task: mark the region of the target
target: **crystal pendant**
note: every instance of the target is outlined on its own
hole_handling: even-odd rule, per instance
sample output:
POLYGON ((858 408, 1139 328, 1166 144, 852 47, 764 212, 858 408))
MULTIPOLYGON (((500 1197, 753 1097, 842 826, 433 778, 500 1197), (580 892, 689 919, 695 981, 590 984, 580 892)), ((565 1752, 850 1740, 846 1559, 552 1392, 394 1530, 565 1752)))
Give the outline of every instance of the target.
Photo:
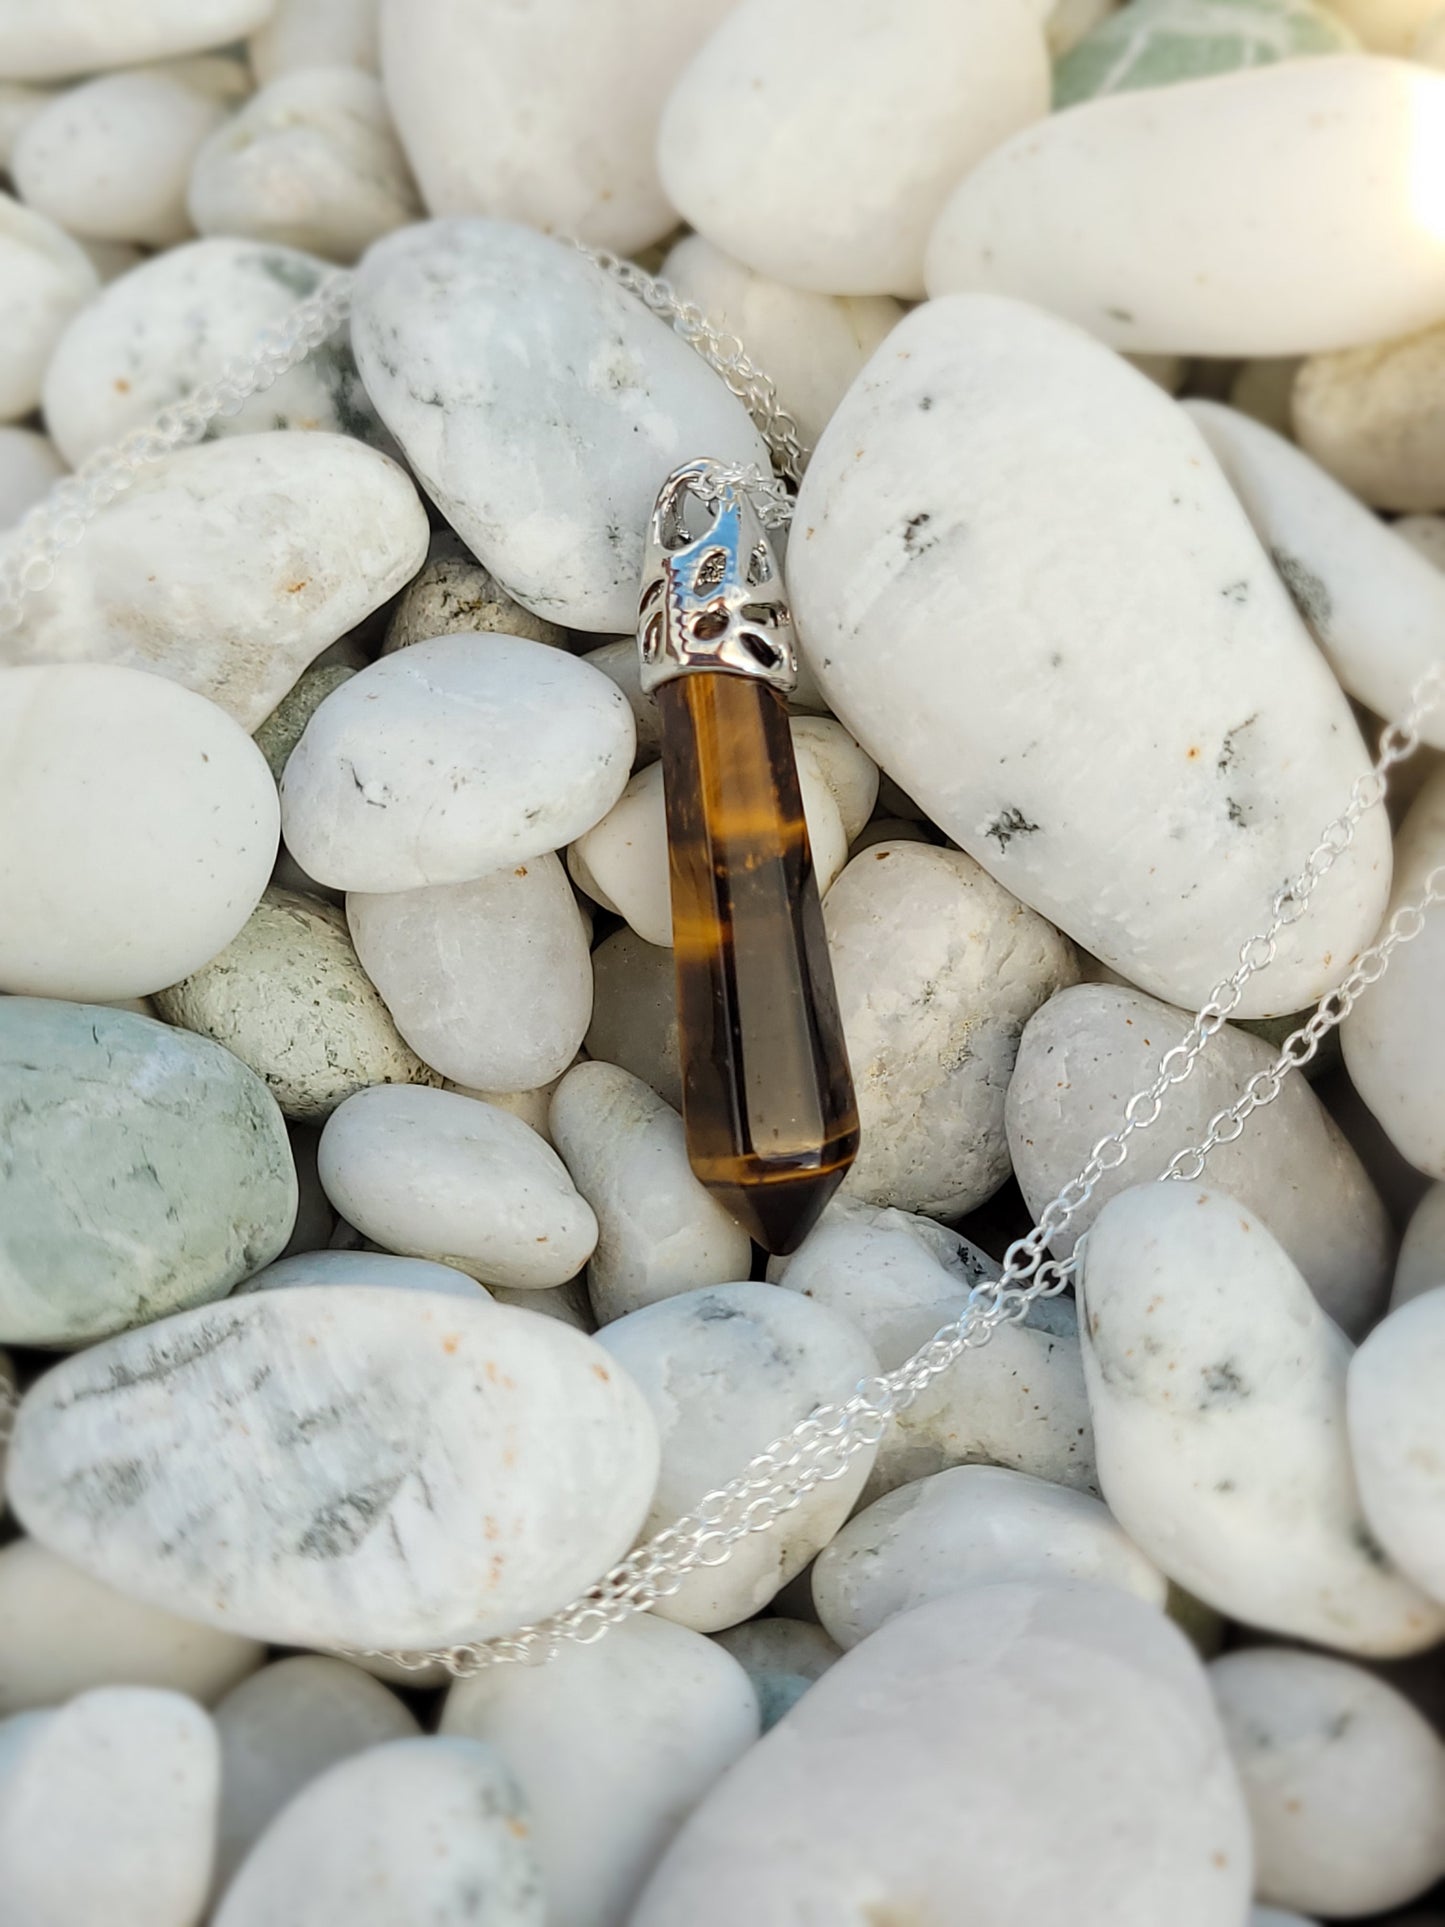
POLYGON ((743 487, 715 463, 693 463, 670 477, 658 500, 640 622, 644 685, 655 690, 660 717, 670 856, 674 947, 687 1145, 695 1174, 770 1252, 792 1251, 815 1222, 857 1153, 858 1123, 783 693, 796 676, 790 623, 771 549, 743 487))

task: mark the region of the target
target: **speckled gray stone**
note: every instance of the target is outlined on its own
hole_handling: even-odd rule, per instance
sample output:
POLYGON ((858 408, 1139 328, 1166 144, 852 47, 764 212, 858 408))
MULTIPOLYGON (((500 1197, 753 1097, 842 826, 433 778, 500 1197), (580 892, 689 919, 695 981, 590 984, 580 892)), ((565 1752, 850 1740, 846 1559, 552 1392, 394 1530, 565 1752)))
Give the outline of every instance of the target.
POLYGON ((215 1043, 126 1011, 15 996, 0 1000, 0 1130, 7 1152, 0 1164, 0 1339, 19 1343, 70 1347, 217 1297, 279 1254, 289 1234, 298 1201, 294 1169, 282 1115, 259 1077, 215 1043))
POLYGON ((347 664, 317 663, 305 670, 289 692, 252 733, 278 785, 286 763, 314 712, 327 697, 355 674, 356 670, 347 664))
MULTIPOLYGON (((448 634, 497 632, 566 648, 566 633, 560 626, 526 610, 510 596, 449 528, 433 534, 426 563, 398 598, 389 621, 381 652, 388 653, 448 634)), ((635 660, 636 642, 628 642, 635 660)))

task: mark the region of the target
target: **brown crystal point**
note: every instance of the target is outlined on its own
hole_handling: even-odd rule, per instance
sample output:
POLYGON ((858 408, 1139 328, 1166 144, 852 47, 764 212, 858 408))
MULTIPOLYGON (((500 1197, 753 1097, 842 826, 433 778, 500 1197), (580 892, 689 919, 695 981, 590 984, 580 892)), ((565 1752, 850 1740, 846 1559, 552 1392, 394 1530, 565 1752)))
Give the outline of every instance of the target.
POLYGON ((784 699, 757 678, 720 671, 681 675, 658 686, 670 856, 674 950, 688 1152, 697 1176, 767 1250, 781 1255, 797 1247, 843 1179, 858 1147, 858 1121, 784 699))

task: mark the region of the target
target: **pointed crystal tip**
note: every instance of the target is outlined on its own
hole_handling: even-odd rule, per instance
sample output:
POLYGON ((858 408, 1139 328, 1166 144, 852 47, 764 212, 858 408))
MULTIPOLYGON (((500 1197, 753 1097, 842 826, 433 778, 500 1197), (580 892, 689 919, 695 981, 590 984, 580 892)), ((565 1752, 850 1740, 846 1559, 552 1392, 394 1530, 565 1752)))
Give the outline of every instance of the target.
POLYGON ((773 1255, 784 1256, 794 1252, 813 1227, 842 1182, 857 1150, 856 1133, 850 1142, 829 1147, 836 1161, 801 1171, 761 1176, 751 1182, 703 1180, 711 1194, 741 1223, 755 1242, 773 1255))

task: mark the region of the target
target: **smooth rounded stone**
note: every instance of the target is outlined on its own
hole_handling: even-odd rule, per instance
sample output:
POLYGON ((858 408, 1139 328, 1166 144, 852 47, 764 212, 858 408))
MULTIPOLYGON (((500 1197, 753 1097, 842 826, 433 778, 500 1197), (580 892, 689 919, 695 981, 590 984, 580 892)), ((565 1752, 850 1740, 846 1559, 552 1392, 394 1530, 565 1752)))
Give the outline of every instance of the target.
POLYGON ((182 448, 147 465, 129 489, 97 514, 83 541, 58 561, 52 585, 30 596, 15 647, 22 662, 105 661, 153 672, 206 696, 250 731, 266 720, 314 658, 390 597, 419 565, 426 552, 428 520, 405 470, 388 457, 347 436, 277 431, 182 448))
POLYGON ((266 1653, 258 1642, 181 1618, 107 1587, 31 1539, 19 1538, 0 1549, 0 1716, 60 1704, 94 1687, 141 1686, 168 1689, 211 1705, 261 1665, 266 1653))
POLYGON ((509 1112, 518 1118, 550 1144, 550 1106, 552 1096, 560 1080, 560 1076, 543 1085, 529 1090, 499 1091, 450 1084, 446 1086, 462 1095, 477 1099, 509 1112))
MULTIPOLYGON (((936 824, 1012 893, 1144 990, 1192 1010, 1235 965, 1240 945, 1263 924, 1281 877, 1292 874, 1369 764, 1345 697, 1309 637, 1196 426, 1150 381, 1073 328, 1014 302, 976 295, 931 301, 908 315, 855 384, 820 442, 802 486, 787 566, 795 619, 831 710, 936 824), (1122 781, 1100 781, 1099 743, 1122 781)), ((1310 915, 1282 933, 1276 963, 1245 987, 1241 1017, 1297 1010, 1333 984, 1345 959, 1372 937, 1388 890, 1388 828, 1375 812, 1314 894, 1310 915)), ((1050 128, 1150 98, 1144 94, 1055 117, 1050 128)))
POLYGON ((926 1217, 840 1195, 830 1201, 816 1224, 793 1254, 769 1258, 767 1279, 830 1306, 862 1328, 887 1369, 891 1369, 953 1315, 951 1307, 958 1293, 1000 1275, 1000 1266, 957 1232, 926 1217))
POLYGON ((805 444, 813 444, 859 370, 904 313, 900 304, 885 294, 853 298, 810 292, 755 272, 699 234, 690 234, 673 246, 662 265, 662 277, 683 300, 694 303, 714 325, 736 336, 775 383, 781 404, 794 421, 805 444))
POLYGON ((18 191, 28 204, 77 236, 166 248, 193 233, 185 201, 192 163, 208 136, 227 118, 223 102, 171 74, 154 69, 106 74, 61 94, 28 124, 16 142, 11 169, 18 191))
POLYGON ((1439 1286, 1445 1286, 1445 1183, 1436 1183, 1424 1194, 1409 1220, 1397 1258, 1390 1304, 1391 1310, 1439 1286))
POLYGON ((373 1746, 420 1735, 415 1715, 384 1686, 345 1660, 306 1654, 273 1662, 235 1687, 214 1710, 221 1753, 221 1791, 214 1887, 221 1892, 264 1829, 303 1787, 333 1765, 373 1746))
MULTIPOLYGON (((568 627, 614 635, 634 630, 645 530, 665 475, 703 448, 719 459, 771 470, 767 450, 741 403, 682 338, 577 249, 508 222, 468 218, 416 225, 375 245, 360 269, 351 326, 353 348, 371 399, 444 517, 509 594, 536 613, 568 627)), ((433 73, 441 72, 436 44, 421 45, 415 0, 407 0, 405 36, 433 73)), ((468 88, 466 115, 473 125, 485 124, 475 89, 468 88)), ((517 15, 532 33, 555 7, 517 15)), ((529 79, 526 111, 536 114, 541 97, 529 79)), ((620 32, 615 5, 607 10, 607 39, 620 32)), ((489 46, 485 59, 494 74, 500 54, 489 46)), ((407 110, 391 95, 405 135, 407 110)))
MULTIPOLYGON (((1353 1336, 1365 1332, 1384 1307, 1395 1240, 1386 1208, 1346 1137, 1302 1077, 1284 1079, 1277 1100, 1251 1117, 1242 1136, 1209 1152, 1208 1184, 1232 1195, 1276 1237, 1331 1317, 1353 1336)), ((1186 1014, 1132 989, 1087 983, 1063 990, 1036 1013, 1024 1030, 1005 1108, 1013 1167, 1031 1213, 1037 1213, 1086 1164, 1097 1141, 1120 1124, 1132 1093, 1151 1087, 1165 1053, 1180 1046, 1191 1028, 1186 1014)), ((1162 1176, 1176 1148, 1203 1141, 1213 1118, 1234 1103, 1246 1084, 1276 1061, 1274 1047, 1228 1024, 1212 1037, 1187 1081, 1170 1090, 1157 1125, 1130 1138, 1124 1165, 1097 1178, 1092 1195, 1050 1241, 1056 1256, 1067 1257, 1110 1199, 1129 1188, 1162 1176)))
POLYGON ((875 816, 850 844, 849 855, 850 861, 878 845, 898 841, 928 844, 932 840, 922 823, 899 818, 884 818, 875 816))
POLYGON ((626 1620, 595 1645, 568 1645, 546 1667, 493 1669, 453 1685, 444 1703, 440 1732, 493 1745, 518 1778, 542 1875, 549 1919, 573 1927, 623 1927, 639 1888, 687 1816, 717 1781, 759 1738, 759 1702, 743 1666, 704 1636, 649 1614, 626 1620))
POLYGON ((320 1123, 348 1096, 378 1084, 424 1084, 438 1081, 437 1074, 407 1047, 353 948, 345 915, 332 905, 291 891, 271 888, 235 940, 204 968, 156 995, 157 1009, 164 1020, 217 1041, 262 1078, 287 1118, 320 1123))
POLYGON ((813 1596, 822 1624, 843 1649, 852 1648, 896 1615, 948 1594, 995 1582, 1073 1580, 1115 1587, 1162 1609, 1168 1582, 1126 1537, 1099 1499, 995 1466, 956 1467, 897 1489, 854 1516, 816 1559, 812 1576, 813 1596))
POLYGON ((249 33, 267 18, 276 0, 137 0, 118 9, 107 0, 50 0, 42 7, 19 0, 7 0, 0 12, 0 72, 17 80, 53 80, 223 46, 249 33))
POLYGON ((1238 1927, 1249 1901, 1249 1825, 1201 1668, 1184 1638, 1154 1609, 1105 1587, 1020 1583, 973 1588, 898 1616, 824 1676, 700 1806, 649 1883, 630 1927, 729 1927, 740 1920, 764 1927, 805 1920, 956 1920, 962 1895, 972 1920, 1056 1920, 1086 1927, 1238 1927))
POLYGON ((0 1128, 7 1148, 0 1181, 0 1334, 5 1342, 68 1348, 215 1298, 278 1255, 288 1239, 296 1209, 297 1186, 283 1118, 261 1080, 217 1044, 143 1017, 94 1005, 10 996, 0 1000, 0 1128))
MULTIPOLYGON (((761 1283, 734 1283, 678 1294, 605 1325, 596 1339, 637 1383, 655 1416, 661 1436, 662 1466, 644 1536, 660 1530, 742 1471, 752 1457, 825 1404, 847 1401, 860 1379, 876 1371, 876 1356, 856 1327, 820 1305, 761 1283)), ((663 1617, 708 1632, 751 1618, 832 1538, 856 1501, 872 1463, 873 1449, 864 1446, 837 1479, 818 1485, 769 1532, 739 1542, 726 1565, 697 1569, 654 1609, 663 1617)))
POLYGON ((1111 1200, 1090 1230, 1082 1265, 1081 1337, 1102 1494, 1124 1531, 1172 1580, 1218 1610, 1246 1624, 1362 1655, 1386 1657, 1420 1650, 1445 1636, 1445 1613, 1391 1564, 1362 1508, 1345 1434, 1345 1380, 1352 1349, 1263 1224, 1226 1193, 1178 1183, 1140 1185, 1111 1200))
POLYGON ((564 867, 557 857, 546 853, 470 881, 387 894, 349 893, 345 914, 361 964, 408 1043, 428 1066, 456 1083, 480 1090, 532 1090, 558 1077, 574 1058, 591 1021, 592 975, 586 931, 564 867))
MULTIPOLYGON (((382 648, 385 653, 454 633, 497 633, 567 647, 566 633, 557 625, 531 613, 513 600, 449 529, 433 533, 426 563, 401 593, 392 610, 382 648)), ((625 639, 634 661, 638 658, 635 640, 625 639)))
POLYGON ((614 681, 626 697, 633 711, 637 734, 636 769, 657 760, 661 746, 661 724, 655 698, 642 690, 640 676, 641 665, 634 637, 625 636, 586 651, 583 659, 614 681))
POLYGON ((1250 1814, 1255 1853, 1255 1887, 1260 1899, 1345 1918, 1386 1911, 1419 1896, 1445 1874, 1445 1745, 1405 1697, 1364 1668, 1319 1654, 1262 1647, 1233 1653, 1212 1662, 1208 1674, 1250 1814))
POLYGON ((1445 508, 1445 458, 1442 454, 1445 413, 1439 394, 1445 367, 1445 326, 1426 326, 1418 333, 1309 357, 1301 366, 1292 391, 1292 428, 1302 447, 1352 492, 1377 508, 1428 511, 1445 508))
POLYGON ((1359 46, 1355 36, 1333 13, 1309 0, 1133 0, 1095 26, 1054 68, 1053 103, 1055 111, 1101 95, 1162 86, 1305 56, 1353 51, 1359 46))
MULTIPOLYGON (((1185 404, 1243 504, 1302 615, 1344 689, 1383 718, 1405 714, 1418 678, 1439 659, 1441 630, 1445 627, 1445 576, 1307 456, 1279 434, 1211 401, 1185 404)), ((1445 749, 1445 707, 1424 722, 1423 740, 1445 749)))
MULTIPOLYGON (((672 915, 663 766, 655 761, 634 774, 610 812, 577 839, 568 861, 575 881, 604 907, 613 909, 647 942, 666 949, 672 945, 672 915)), ((801 734, 793 742, 813 868, 820 894, 826 895, 846 863, 848 840, 836 792, 824 773, 821 758, 801 734)))
POLYGON ((598 1323, 604 1325, 644 1306, 694 1289, 746 1278, 751 1268, 751 1242, 747 1231, 698 1183, 689 1165, 682 1118, 643 1081, 615 1065, 596 1061, 579 1064, 563 1078, 551 1102, 551 1138, 598 1221, 598 1242, 588 1264, 587 1290, 598 1323))
POLYGON ((1356 346, 1432 324, 1445 308, 1445 223, 1422 181, 1420 156, 1436 148, 1445 114, 1445 76, 1408 63, 1344 52, 1179 83, 1162 104, 1151 89, 1088 101, 997 148, 954 190, 932 231, 926 263, 929 294, 983 290, 1018 297, 1072 320, 1117 348, 1225 357, 1286 356, 1356 346), (1126 242, 1116 212, 1125 193, 1131 208, 1126 242))
POLYGON ((469 881, 562 848, 604 818, 623 792, 632 760, 635 734, 627 702, 607 678, 559 650, 513 636, 450 635, 382 657, 329 697, 316 711, 286 768, 281 790, 286 843, 308 873, 347 892, 387 893, 469 881))
POLYGON ((275 779, 279 785, 285 765, 310 719, 325 698, 356 674, 356 669, 346 664, 318 663, 305 670, 275 708, 252 733, 275 779))
POLYGON ((682 1088, 673 960, 670 951, 649 942, 630 928, 622 928, 599 944, 592 954, 594 989, 592 1020, 584 1043, 590 1057, 621 1066, 652 1087, 674 1111, 681 1111, 682 1088))
POLYGON ((81 1693, 60 1709, 22 1713, 0 1723, 0 1866, 4 1873, 5 1918, 17 1927, 104 1921, 108 1927, 192 1927, 202 1914, 212 1864, 218 1795, 219 1751, 210 1716, 181 1693, 115 1685, 81 1693))
MULTIPOLYGON (((1352 1082, 1397 1149, 1418 1169, 1434 1180, 1445 1179, 1445 1029, 1440 1022, 1441 985, 1445 980, 1445 921, 1437 912, 1425 914, 1422 933, 1392 957, 1389 971, 1356 1006, 1341 1027, 1344 1060, 1352 1082)), ((1422 899, 1430 877, 1445 861, 1445 769, 1443 765, 1425 783, 1395 836, 1395 879, 1390 910, 1422 899)))
POLYGON ((1010 0, 977 0, 962 9, 948 0, 917 0, 881 14, 870 0, 797 0, 781 13, 767 0, 743 0, 725 13, 678 80, 662 114, 657 151, 664 187, 683 219, 719 249, 776 282, 829 295, 918 297, 924 292, 923 258, 930 225, 953 185, 999 143, 1048 114, 1050 68, 1038 9, 1010 0), (715 167, 696 131, 715 116, 730 128, 730 165, 715 167))
MULTIPOLYGON (((374 1285, 448 1295, 484 1303, 491 1295, 485 1286, 454 1267, 420 1259, 401 1257, 384 1251, 325 1249, 294 1254, 272 1263, 237 1288, 237 1295, 293 1286, 374 1285)), ((528 1303, 536 1302, 532 1294, 527 1294, 528 1303)))
POLYGON ((58 91, 53 88, 28 86, 18 82, 0 79, 0 171, 7 172, 14 146, 25 126, 48 106, 58 91))
MULTIPOLYGON (((757 1695, 763 1733, 769 1731, 823 1673, 842 1657, 842 1650, 818 1623, 781 1617, 751 1620, 713 1635, 715 1641, 737 1660, 749 1677, 757 1695)), ((807 1583, 804 1574, 797 1583, 807 1583)))
MULTIPOLYGON (((227 360, 251 356, 260 330, 279 322, 330 273, 330 264, 296 250, 233 237, 193 241, 158 255, 114 280, 65 330, 46 366, 43 403, 47 427, 64 457, 74 466, 215 376, 227 360)), ((366 396, 344 335, 337 333, 231 416, 217 416, 207 431, 212 438, 283 427, 340 432, 389 446, 366 396)))
POLYGON ((303 249, 342 263, 353 262, 373 241, 421 215, 421 207, 378 80, 357 68, 309 67, 283 74, 267 83, 206 140, 195 157, 186 205, 196 229, 203 234, 237 235, 303 249))
POLYGON ((420 1737, 395 1740, 344 1759, 304 1787, 271 1823, 237 1873, 212 1917, 214 1927, 336 1927, 391 1927, 403 1918, 437 1927, 544 1927, 545 1902, 527 1814, 509 1767, 493 1749, 465 1739, 420 1737))
POLYGON ((676 0, 664 10, 647 0, 613 0, 603 9, 588 0, 548 0, 521 8, 488 6, 484 12, 459 11, 446 0, 381 0, 381 62, 393 115, 430 211, 438 215, 487 214, 631 255, 672 231, 678 220, 658 177, 655 147, 659 115, 674 78, 714 23, 718 9, 708 0, 676 0))
POLYGON ((808 754, 815 762, 837 803, 846 839, 850 845, 867 825, 877 802, 880 777, 878 767, 846 730, 831 717, 801 714, 790 719, 790 731, 796 756, 808 754))
POLYGON ((952 1217, 974 1209, 996 1191, 1010 1173, 1003 1109, 1019 1035, 1030 1014, 1077 974, 1072 947, 1054 928, 1008 893, 963 852, 908 841, 875 846, 848 865, 828 895, 824 913, 842 1023, 858 1101, 863 1146, 844 1184, 849 1193, 870 1202, 952 1217))
POLYGON ((591 1341, 557 1321, 444 1295, 361 1285, 263 1291, 184 1314, 69 1358, 39 1381, 22 1401, 11 1449, 8 1492, 17 1515, 38 1540, 104 1582, 208 1624, 282 1644, 424 1648, 506 1632, 562 1606, 630 1546, 651 1500, 658 1464, 657 1429, 635 1384, 591 1341))
POLYGON ((409 1086, 389 1086, 360 1091, 334 1112, 323 1133, 318 1164, 323 1185, 339 1213, 390 1252, 448 1263, 485 1283, 535 1290, 557 1285, 578 1274, 597 1241, 597 1221, 554 1151, 519 1119, 498 1108, 458 1094, 409 1086))
POLYGON ((10 528, 68 471, 47 437, 34 429, 0 425, 0 532, 10 528))
POLYGON ((491 1294, 499 1304, 510 1305, 555 1319, 587 1335, 595 1333, 597 1326, 588 1301, 584 1278, 578 1278, 544 1291, 524 1292, 508 1287, 491 1287, 491 1294))
MULTIPOLYGON (((43 377, 54 348, 73 315, 95 294, 100 277, 78 244, 53 222, 0 191, 0 359, 0 423, 28 415, 40 400, 43 377)), ((0 20, 0 48, 5 37, 0 20)))
POLYGON ((1434 1598, 1445 1601, 1445 1424, 1439 1396, 1440 1372, 1445 1360, 1445 1293, 1432 1288, 1393 1310, 1364 1343, 1350 1364, 1346 1401, 1350 1446, 1368 1526, 1397 1565, 1434 1598))
POLYGON ((249 38, 247 52, 257 82, 264 85, 281 73, 304 67, 350 66, 375 73, 378 66, 378 0, 277 0, 273 13, 249 38))

